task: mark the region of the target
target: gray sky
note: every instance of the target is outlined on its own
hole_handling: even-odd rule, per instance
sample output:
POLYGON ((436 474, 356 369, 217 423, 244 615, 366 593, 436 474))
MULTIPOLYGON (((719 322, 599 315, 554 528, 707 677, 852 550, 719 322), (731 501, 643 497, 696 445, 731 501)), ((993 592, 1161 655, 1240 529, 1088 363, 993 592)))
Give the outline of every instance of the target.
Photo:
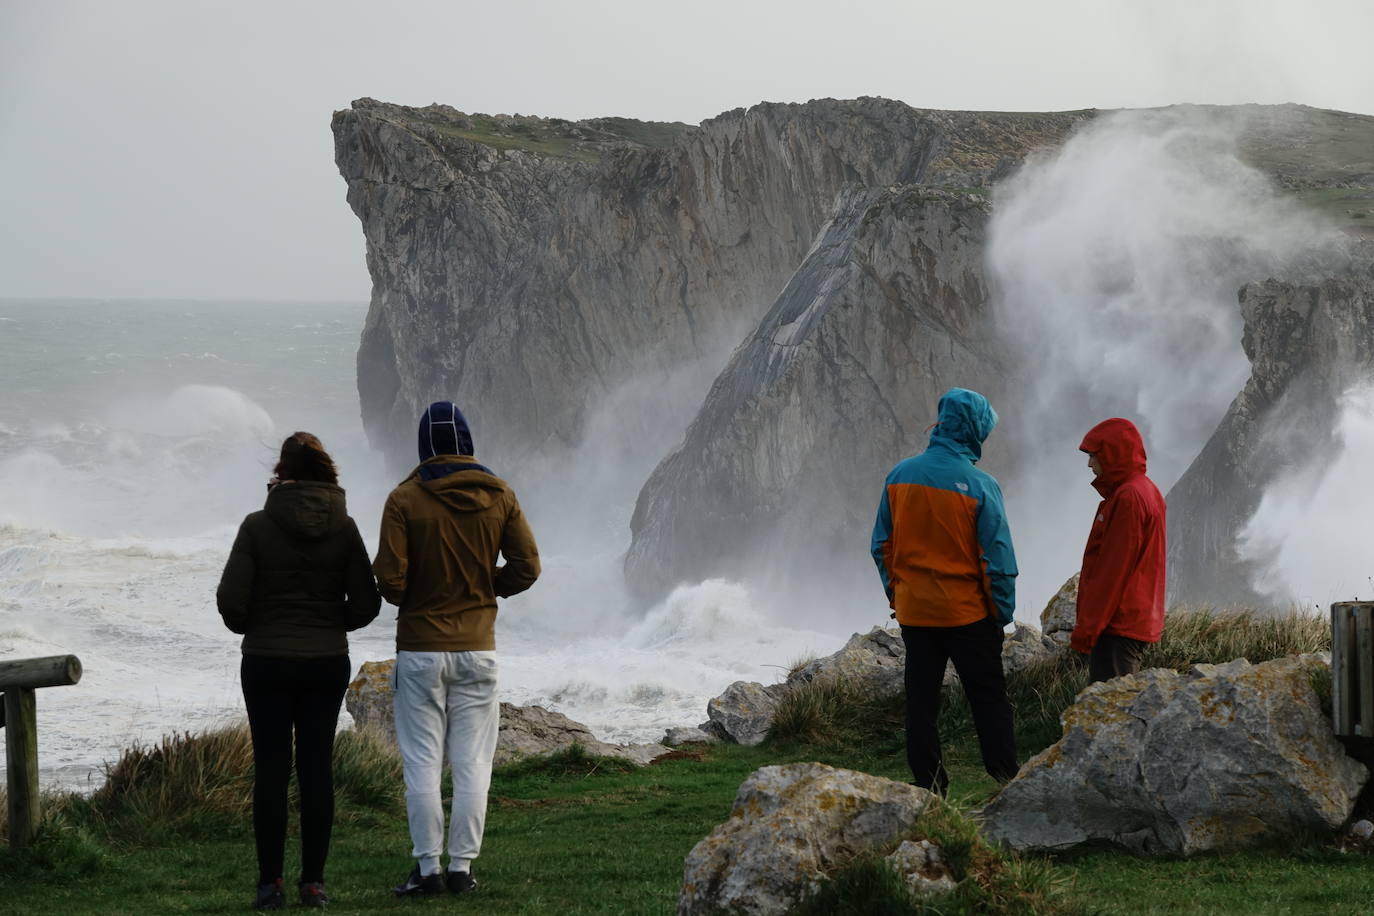
POLYGON ((369 293, 362 236, 332 159, 331 112, 362 96, 410 104, 444 102, 462 110, 582 117, 609 115, 693 122, 754 102, 881 95, 922 107, 1032 110, 1147 106, 1181 102, 1295 102, 1374 114, 1374 78, 1368 65, 1374 6, 1369 0, 954 0, 937 2, 772 0, 670 4, 627 0, 509 0, 473 2, 259 2, 0 0, 0 296, 365 299, 369 293))

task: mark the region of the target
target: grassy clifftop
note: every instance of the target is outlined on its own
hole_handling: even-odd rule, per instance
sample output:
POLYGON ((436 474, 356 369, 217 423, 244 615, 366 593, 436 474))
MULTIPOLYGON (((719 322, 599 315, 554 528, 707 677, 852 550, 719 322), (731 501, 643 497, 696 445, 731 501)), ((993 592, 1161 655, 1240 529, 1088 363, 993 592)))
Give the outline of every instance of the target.
MULTIPOLYGON (((1353 234, 1374 236, 1374 116, 1291 105, 1179 106, 1239 125, 1242 157, 1272 177, 1276 185, 1311 209, 1321 212, 1353 234)), ((466 113, 442 104, 414 108, 365 99, 353 104, 355 109, 370 111, 433 142, 466 141, 502 151, 517 150, 546 157, 593 164, 611 149, 665 148, 703 128, 677 122, 657 122, 611 117, 575 121, 524 115, 466 113)), ((916 110, 939 128, 945 140, 939 156, 929 164, 929 180, 934 184, 973 188, 998 179, 1030 152, 1060 146, 1075 128, 1105 112, 1088 109, 1062 112, 991 112, 916 110)), ((845 106, 845 102, 823 100, 807 104, 845 106)), ((781 111, 796 106, 764 104, 781 111)))

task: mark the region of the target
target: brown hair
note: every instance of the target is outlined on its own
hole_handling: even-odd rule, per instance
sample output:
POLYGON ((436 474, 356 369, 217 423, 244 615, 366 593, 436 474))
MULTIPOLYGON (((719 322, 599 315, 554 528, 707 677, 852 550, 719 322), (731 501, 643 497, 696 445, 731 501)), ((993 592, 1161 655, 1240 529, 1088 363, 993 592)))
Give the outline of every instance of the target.
POLYGON ((331 458, 318 438, 311 433, 298 431, 294 433, 283 442, 279 460, 274 469, 274 473, 279 480, 306 480, 337 484, 338 480, 337 470, 331 458))

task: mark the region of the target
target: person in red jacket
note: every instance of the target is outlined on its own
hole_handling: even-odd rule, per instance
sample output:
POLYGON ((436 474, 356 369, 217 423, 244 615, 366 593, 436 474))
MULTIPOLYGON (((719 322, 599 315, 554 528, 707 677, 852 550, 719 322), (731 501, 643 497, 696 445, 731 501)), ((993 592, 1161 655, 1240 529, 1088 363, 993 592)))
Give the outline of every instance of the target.
POLYGON ((1139 671, 1145 646, 1161 639, 1165 608, 1166 548, 1165 502, 1157 487, 1146 475, 1146 455, 1140 431, 1128 420, 1113 417, 1098 424, 1087 433, 1080 446, 1096 476, 1091 484, 1104 498, 1096 510, 1081 567, 1076 621, 1071 640, 1072 649, 1088 655, 1092 683, 1139 671))

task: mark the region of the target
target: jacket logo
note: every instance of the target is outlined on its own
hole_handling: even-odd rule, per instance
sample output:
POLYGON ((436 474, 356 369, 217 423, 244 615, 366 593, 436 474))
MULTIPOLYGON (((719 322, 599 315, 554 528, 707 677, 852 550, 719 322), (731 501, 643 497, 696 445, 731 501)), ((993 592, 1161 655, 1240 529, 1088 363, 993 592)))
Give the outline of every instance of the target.
POLYGON ((956 482, 955 485, 958 489, 964 492, 969 492, 969 485, 965 482, 956 482))
POLYGON ((1099 513, 1096 517, 1096 521, 1101 522, 1105 521, 1105 520, 1103 515, 1099 513))

